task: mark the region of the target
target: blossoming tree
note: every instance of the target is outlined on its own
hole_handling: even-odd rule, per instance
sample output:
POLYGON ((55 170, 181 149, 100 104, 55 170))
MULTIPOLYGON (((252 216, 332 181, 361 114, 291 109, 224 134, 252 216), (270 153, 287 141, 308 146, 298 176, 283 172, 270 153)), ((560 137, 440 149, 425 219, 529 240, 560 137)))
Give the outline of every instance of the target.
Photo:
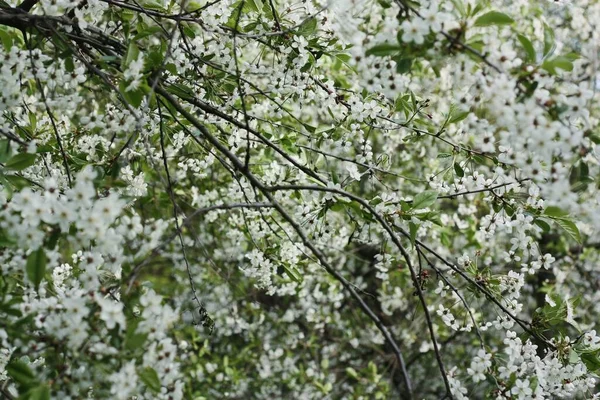
POLYGON ((600 280, 599 107, 600 1, 484 0, 0 0, 0 397, 8 399, 464 399, 522 399, 597 398, 600 367, 600 280))

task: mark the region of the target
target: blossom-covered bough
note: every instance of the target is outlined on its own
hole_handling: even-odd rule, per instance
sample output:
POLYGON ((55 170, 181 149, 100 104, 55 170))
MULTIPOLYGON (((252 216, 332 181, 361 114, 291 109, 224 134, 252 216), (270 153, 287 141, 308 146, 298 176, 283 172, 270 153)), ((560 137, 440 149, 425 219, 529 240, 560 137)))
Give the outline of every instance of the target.
POLYGON ((479 398, 512 399, 597 398, 600 363, 600 337, 596 334, 600 295, 599 98, 600 2, 449 0, 219 0, 207 1, 107 0, 13 0, 0 3, 0 112, 0 397, 10 399, 210 399, 214 398, 449 399, 479 398))

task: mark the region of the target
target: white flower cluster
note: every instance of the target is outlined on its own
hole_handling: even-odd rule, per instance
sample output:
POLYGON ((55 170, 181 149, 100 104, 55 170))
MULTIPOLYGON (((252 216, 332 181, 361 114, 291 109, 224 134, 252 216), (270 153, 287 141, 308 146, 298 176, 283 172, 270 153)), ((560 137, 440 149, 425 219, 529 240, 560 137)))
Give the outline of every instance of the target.
MULTIPOLYGON (((17 241, 2 252, 2 271, 4 275, 20 271, 22 275, 31 277, 31 253, 42 250, 52 277, 50 282, 43 281, 36 290, 32 282, 23 288, 17 315, 32 320, 24 338, 18 339, 6 335, 6 331, 0 329, 0 380, 6 381, 8 360, 16 354, 32 356, 39 353, 46 346, 61 346, 65 358, 78 357, 78 364, 71 365, 66 373, 74 383, 58 391, 59 398, 79 398, 85 394, 90 386, 100 385, 104 378, 112 384, 112 392, 115 398, 127 399, 134 393, 139 393, 146 384, 140 376, 148 367, 160 375, 160 392, 156 398, 167 399, 183 399, 181 375, 177 359, 180 353, 169 334, 169 330, 180 317, 172 307, 163 303, 163 298, 148 288, 139 299, 140 311, 133 326, 126 314, 126 305, 121 301, 118 286, 122 276, 122 265, 129 257, 124 251, 125 239, 134 240, 144 231, 122 229, 132 224, 130 217, 122 216, 124 201, 114 194, 98 197, 93 181, 97 175, 92 168, 86 167, 74 177, 74 187, 65 190, 58 186, 55 179, 47 179, 42 190, 36 191, 26 188, 16 193, 9 199, 3 196, 3 206, 0 212, 0 227, 5 231, 15 232, 17 241), (128 330, 148 343, 142 359, 127 361, 119 371, 104 377, 95 375, 93 365, 97 360, 107 356, 114 357, 124 350, 114 341, 128 337, 128 330), (48 230, 58 235, 58 246, 54 247, 45 241, 48 230), (71 254, 68 249, 82 249, 71 254)), ((28 364, 43 376, 52 376, 53 366, 41 361, 28 364)), ((5 390, 14 394, 16 387, 10 383, 5 390)), ((116 368, 119 359, 115 359, 111 364, 116 368)))
POLYGON ((593 398, 598 390, 600 289, 599 96, 600 2, 432 0, 422 1, 366 0, 145 2, 45 0, 16 3, 10 0, 0 9, 0 273, 0 393, 5 397, 153 399, 214 398, 410 398, 434 397, 518 399, 593 398))

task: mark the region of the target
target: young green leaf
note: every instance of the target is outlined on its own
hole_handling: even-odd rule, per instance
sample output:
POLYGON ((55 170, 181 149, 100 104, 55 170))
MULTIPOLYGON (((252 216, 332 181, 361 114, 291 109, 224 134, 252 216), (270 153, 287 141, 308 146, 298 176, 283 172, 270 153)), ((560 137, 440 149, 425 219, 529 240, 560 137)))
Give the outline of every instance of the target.
POLYGON ((456 110, 451 116, 448 122, 451 123, 456 123, 466 119, 470 112, 468 111, 456 110))
POLYGON ((150 367, 146 367, 139 375, 140 378, 145 385, 152 391, 156 393, 160 392, 161 387, 161 383, 159 377, 157 373, 154 369, 150 367))
POLYGON ((382 43, 371 48, 366 51, 366 56, 372 55, 381 57, 382 56, 394 55, 403 49, 398 44, 382 43))
POLYGON ((262 0, 249 0, 248 3, 252 9, 254 11, 259 12, 263 9, 263 5, 262 0))
POLYGON ((600 372, 600 360, 599 355, 600 355, 599 351, 594 353, 589 353, 581 354, 581 359, 586 366, 589 371, 592 372, 596 373, 600 372))
POLYGON ((283 264, 282 265, 282 266, 287 276, 294 281, 299 283, 303 281, 302 277, 298 271, 293 267, 289 267, 283 264))
POLYGON ((548 223, 541 219, 538 218, 534 220, 534 223, 542 229, 544 233, 546 233, 550 231, 550 226, 548 223))
POLYGON ((546 24, 544 24, 544 44, 543 57, 546 58, 552 55, 552 54, 556 48, 555 35, 553 30, 546 24))
POLYGON ((400 55, 396 57, 393 58, 396 62, 396 72, 403 74, 411 71, 412 65, 413 60, 410 58, 405 58, 400 55))
POLYGON ((534 47, 532 43, 528 38, 521 34, 518 34, 517 37, 519 41, 524 49, 527 56, 526 61, 533 63, 537 62, 536 61, 536 52, 534 47))
POLYGON ((419 226, 411 221, 410 223, 409 221, 409 230, 411 243, 414 248, 415 245, 416 237, 419 226))
POLYGON ((412 209, 420 209, 428 207, 434 204, 437 199, 438 193, 435 191, 425 191, 418 194, 414 197, 412 204, 412 209))
POLYGON ((39 249, 33 252, 28 256, 26 264, 26 269, 27 275, 30 281, 34 283, 37 290, 43 278, 46 271, 47 258, 43 248, 40 247, 39 249))
POLYGON ((8 160, 9 160, 12 153, 12 148, 8 139, 2 139, 4 140, 0 140, 0 163, 4 163, 8 160))
POLYGON ((35 387, 28 391, 26 394, 28 400, 50 400, 50 390, 48 386, 46 385, 41 385, 36 387, 35 387))
POLYGON ((19 171, 27 168, 31 166, 35 163, 36 154, 24 153, 19 153, 10 158, 5 164, 5 168, 10 170, 19 171))
POLYGON ((553 220, 572 237, 576 242, 581 243, 581 235, 579 230, 574 222, 570 220, 563 218, 557 218, 553 220))
POLYGON ((487 13, 480 16, 475 22, 475 26, 503 25, 510 24, 514 22, 512 18, 506 14, 496 11, 491 11, 487 13))
POLYGON ((567 71, 572 71, 573 67, 573 62, 568 58, 563 56, 559 56, 552 59, 547 60, 543 62, 542 67, 544 69, 552 74, 556 74, 556 68, 561 69, 567 71))
POLYGON ((460 163, 454 163, 454 170, 457 176, 462 178, 464 175, 465 174, 463 168, 458 164, 460 163))
POLYGON ((317 29, 317 22, 316 18, 312 17, 303 22, 300 26, 297 31, 298 34, 302 36, 309 36, 315 33, 317 29))
POLYGON ((24 362, 20 361, 14 361, 9 363, 6 367, 6 371, 9 376, 16 382, 20 385, 29 385, 35 380, 35 376, 32 370, 24 362))
POLYGON ((545 215, 552 218, 562 218, 568 216, 568 212, 567 212, 560 208, 555 206, 548 206, 544 211, 544 215, 545 215))
POLYGON ((138 59, 140 51, 136 44, 132 41, 129 45, 126 55, 122 60, 122 66, 121 66, 123 70, 127 69, 127 68, 131 62, 138 59))

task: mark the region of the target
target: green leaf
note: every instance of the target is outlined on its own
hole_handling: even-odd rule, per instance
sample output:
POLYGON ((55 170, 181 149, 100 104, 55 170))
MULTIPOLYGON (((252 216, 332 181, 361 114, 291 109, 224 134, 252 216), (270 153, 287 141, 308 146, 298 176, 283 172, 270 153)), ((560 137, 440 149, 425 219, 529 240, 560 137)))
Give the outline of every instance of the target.
POLYGON ((127 68, 132 61, 137 60, 139 55, 140 51, 135 42, 130 42, 126 55, 122 60, 122 66, 121 66, 123 70, 127 69, 127 68))
POLYGON ((557 218, 553 220, 563 229, 576 241, 581 244, 581 236, 579 231, 576 225, 573 221, 563 218, 557 218))
POLYGON ((166 10, 163 5, 163 3, 155 0, 144 0, 140 1, 140 4, 146 8, 157 11, 165 12, 166 10))
POLYGON ((544 215, 545 215, 552 218, 563 218, 567 216, 568 216, 568 212, 567 212, 560 208, 555 206, 548 206, 544 211, 544 215))
POLYGON ((560 57, 563 57, 569 60, 570 61, 574 61, 581 58, 581 57, 579 54, 572 52, 565 54, 562 56, 560 57))
POLYGON ((518 34, 517 37, 519 41, 523 47, 525 51, 527 56, 526 60, 533 63, 536 61, 536 52, 534 47, 531 41, 526 37, 524 35, 518 34))
POLYGON ((6 139, 2 139, 4 140, 0 140, 0 163, 4 163, 8 160, 9 160, 12 153, 12 148, 10 144, 10 140, 6 139))
MULTIPOLYGON (((483 2, 478 2, 475 6, 471 11, 469 14, 470 16, 475 15, 480 12, 483 7, 484 9, 484 5, 483 2)), ((468 4, 469 8, 471 8, 471 4, 468 4)))
POLYGON ((404 58, 401 56, 398 56, 393 58, 396 62, 396 71, 401 74, 402 74, 406 73, 411 71, 412 65, 413 60, 409 58, 404 58))
POLYGON ((552 306, 549 304, 545 304, 543 308, 538 310, 538 312, 544 322, 545 323, 554 326, 564 322, 566 315, 566 306, 564 301, 562 297, 548 293, 548 295, 556 305, 552 306))
POLYGON ((464 171, 462 167, 457 163, 454 163, 454 170, 457 176, 462 178, 463 176, 464 178, 464 171))
POLYGON ((540 227, 543 231, 545 233, 549 232, 550 230, 551 229, 549 224, 543 220, 538 218, 534 220, 534 223, 540 227))
POLYGON ((125 349, 132 351, 138 349, 142 347, 146 341, 148 335, 143 333, 135 333, 135 329, 129 330, 128 327, 127 335, 125 341, 125 349))
POLYGON ((150 36, 160 36, 156 34, 160 33, 158 32, 163 32, 163 28, 155 25, 156 26, 151 26, 142 30, 135 35, 132 39, 134 41, 150 36))
POLYGON ((242 14, 246 14, 252 12, 257 12, 259 11, 256 6, 252 1, 248 0, 239 1, 230 6, 235 10, 230 14, 229 19, 225 25, 233 29, 235 28, 239 21, 242 14))
POLYGON ((145 94, 143 90, 142 85, 139 86, 135 89, 130 90, 126 90, 129 85, 129 83, 125 81, 121 81, 119 84, 119 89, 124 98, 132 107, 136 108, 140 107, 141 103, 145 96, 145 94))
POLYGON ((544 69, 552 74, 556 74, 556 68, 561 69, 567 71, 572 71, 573 67, 573 63, 569 58, 562 56, 558 56, 550 60, 543 61, 542 68, 544 69))
POLYGON ((491 11, 485 14, 484 14, 478 18, 475 22, 475 26, 503 25, 510 24, 515 21, 509 16, 503 13, 496 11, 491 11))
MULTIPOLYGON (((9 32, 4 30, 0 30, 0 40, 1 40, 5 50, 8 52, 11 48, 13 45, 13 40, 12 36, 9 32)), ((11 8, 8 4, 5 8, 11 8)))
POLYGON ((487 161, 488 160, 484 157, 477 154, 472 154, 471 157, 474 162, 481 165, 485 165, 487 161))
POLYGON ((340 61, 344 63, 348 63, 351 59, 352 58, 351 55, 344 53, 338 53, 340 54, 335 54, 335 58, 339 59, 340 61))
POLYGON ((566 71, 572 71, 573 69, 573 65, 572 60, 567 57, 563 56, 558 56, 553 59, 552 62, 556 68, 558 68, 562 69, 566 71))
POLYGON ((543 57, 545 58, 549 56, 553 53, 556 48, 555 35, 553 30, 546 24, 544 24, 544 44, 543 57))
POLYGON ((37 126, 37 118, 35 113, 31 112, 30 112, 28 116, 29 116, 30 127, 32 131, 36 131, 35 130, 37 126))
POLYGON ((44 385, 40 385, 30 390, 25 394, 25 398, 28 400, 50 400, 50 390, 48 386, 44 385))
POLYGON ((20 385, 28 385, 35 381, 35 376, 33 372, 24 362, 20 361, 13 361, 6 366, 6 370, 9 376, 16 382, 20 385))
POLYGON ((569 177, 569 181, 572 185, 580 181, 586 181, 586 183, 589 179, 589 169, 584 161, 580 161, 571 167, 571 171, 569 177))
POLYGON ((187 86, 177 83, 173 83, 175 84, 172 84, 167 87, 167 91, 184 100, 194 98, 194 93, 192 89, 187 86))
POLYGON ((302 36, 309 36, 315 33, 317 29, 317 22, 316 18, 312 17, 305 21, 301 24, 297 31, 298 34, 302 36))
POLYGON ((29 280, 33 282, 36 288, 38 288, 44 276, 46 270, 47 258, 43 249, 44 248, 39 248, 28 256, 26 264, 26 270, 29 280))
POLYGON ((600 370, 600 360, 598 357, 598 353, 588 353, 584 354, 581 354, 581 359, 586 366, 589 372, 598 373, 600 370))
POLYGON ((493 200, 492 203, 492 209, 495 211, 493 212, 499 213, 503 208, 503 204, 502 202, 493 200))
POLYGON ((596 144, 600 144, 600 135, 598 134, 592 133, 587 136, 589 139, 591 141, 596 144))
POLYGON ((403 49, 398 44, 382 43, 371 48, 366 51, 366 56, 373 55, 379 57, 391 55, 396 54, 403 49))
POLYGON ((462 17, 464 17, 468 14, 463 1, 459 0, 451 0, 452 3, 454 7, 459 13, 462 17))
POLYGON ((418 194, 414 197, 412 204, 412 209, 421 209, 433 205, 437 199, 438 195, 437 191, 425 191, 418 194))
POLYGON ((17 241, 14 235, 10 235, 6 233, 3 229, 0 229, 0 247, 12 247, 16 245, 17 241))
POLYGON ((358 375, 357 371, 354 368, 348 367, 346 369, 346 374, 350 377, 356 379, 358 379, 358 375))
POLYGON ((294 281, 299 283, 303 280, 301 275, 300 274, 295 268, 286 266, 287 265, 281 264, 287 276, 294 281))
POLYGON ((412 222, 409 222, 409 227, 410 237, 411 243, 414 248, 415 245, 416 237, 419 226, 419 225, 416 224, 412 222))
POLYGON ((242 29, 243 32, 250 32, 257 28, 258 25, 259 27, 259 23, 257 22, 252 22, 252 23, 245 25, 242 29))
POLYGON ((161 383, 157 373, 154 369, 150 367, 146 367, 139 375, 140 378, 149 389, 156 393, 160 392, 161 387, 161 383))
POLYGON ((20 153, 15 155, 11 158, 5 163, 5 168, 10 170, 19 171, 27 168, 31 166, 35 163, 36 154, 20 153))
POLYGON ((448 122, 451 123, 456 123, 466 119, 470 112, 468 111, 463 111, 457 110, 455 113, 454 112, 448 122))
POLYGON ((408 101, 411 97, 407 94, 402 94, 397 97, 395 104, 395 111, 400 111, 404 112, 407 118, 409 114, 412 109, 408 101))
POLYGON ((182 25, 182 28, 184 35, 192 39, 196 37, 196 33, 195 32, 190 26, 182 25))
POLYGON ((263 4, 261 0, 248 0, 247 3, 249 4, 253 11, 260 12, 263 8, 263 4))

